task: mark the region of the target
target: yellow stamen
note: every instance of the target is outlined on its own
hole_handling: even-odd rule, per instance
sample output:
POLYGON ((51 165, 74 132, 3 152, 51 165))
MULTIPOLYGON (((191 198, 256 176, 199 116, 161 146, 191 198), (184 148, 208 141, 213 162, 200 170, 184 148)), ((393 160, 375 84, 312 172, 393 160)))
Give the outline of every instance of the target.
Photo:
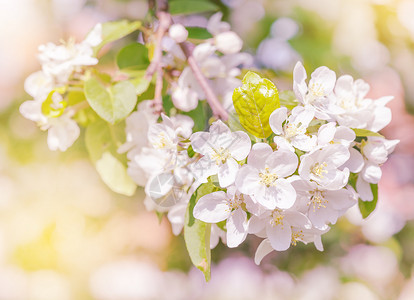
POLYGON ((311 173, 320 178, 324 178, 324 174, 328 173, 328 171, 324 169, 327 167, 327 163, 325 162, 321 163, 315 163, 311 168, 311 173))
POLYGON ((259 173, 259 177, 261 178, 260 183, 268 187, 273 186, 275 186, 275 181, 277 180, 278 176, 274 173, 270 173, 269 169, 267 166, 264 173, 259 173))

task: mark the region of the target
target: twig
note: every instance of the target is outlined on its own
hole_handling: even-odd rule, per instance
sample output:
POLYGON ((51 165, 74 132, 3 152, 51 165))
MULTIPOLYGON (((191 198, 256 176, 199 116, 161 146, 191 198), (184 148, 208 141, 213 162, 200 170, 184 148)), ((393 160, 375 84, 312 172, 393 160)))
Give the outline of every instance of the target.
POLYGON ((163 84, 162 75, 162 39, 168 30, 171 22, 171 16, 167 13, 163 11, 158 11, 157 15, 159 22, 156 34, 155 46, 153 58, 146 72, 145 78, 150 81, 156 71, 157 74, 155 92, 154 96, 153 105, 157 113, 160 113, 162 110, 162 88, 163 84))
POLYGON ((193 55, 192 54, 192 50, 190 44, 186 42, 180 44, 183 51, 187 58, 187 61, 196 79, 205 93, 206 99, 208 103, 211 108, 214 115, 225 121, 228 119, 228 113, 219 101, 215 94, 209 85, 208 81, 202 73, 193 55))

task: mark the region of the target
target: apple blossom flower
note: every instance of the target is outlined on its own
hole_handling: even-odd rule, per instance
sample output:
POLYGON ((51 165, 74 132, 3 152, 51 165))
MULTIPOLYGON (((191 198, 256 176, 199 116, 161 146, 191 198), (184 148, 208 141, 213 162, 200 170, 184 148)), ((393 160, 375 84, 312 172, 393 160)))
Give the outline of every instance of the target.
POLYGON ((188 36, 188 32, 183 25, 177 23, 170 26, 169 31, 169 35, 175 42, 180 43, 184 42, 187 38, 188 36))
POLYGON ((308 85, 306 83, 307 74, 301 62, 298 62, 295 67, 293 73, 294 81, 293 86, 293 90, 298 100, 304 105, 311 105, 315 107, 315 116, 320 119, 324 120, 328 120, 331 118, 329 114, 332 109, 332 102, 329 97, 332 93, 335 85, 336 77, 336 73, 324 66, 318 68, 311 74, 311 78, 308 85))
POLYGON ((246 201, 252 202, 249 197, 238 192, 235 186, 227 187, 227 192, 219 191, 208 194, 201 197, 196 204, 193 211, 194 217, 204 222, 211 223, 217 223, 226 220, 226 227, 227 231, 226 238, 228 247, 236 247, 244 241, 247 235, 248 223, 247 214, 242 207, 246 205, 246 201))
POLYGON ((296 210, 283 210, 276 208, 276 209, 267 211, 260 216, 252 216, 250 220, 249 233, 256 234, 259 236, 263 236, 268 238, 273 249, 279 251, 283 251, 287 250, 292 242, 292 226, 297 228, 310 229, 312 225, 310 221, 306 215, 296 210))
POLYGON ((236 184, 237 188, 244 194, 250 195, 254 201, 259 203, 269 209, 279 208, 284 209, 290 208, 294 204, 296 197, 296 193, 293 186, 284 178, 295 173, 298 163, 298 158, 293 152, 280 149, 274 152, 268 144, 262 143, 256 143, 252 148, 247 160, 247 164, 242 167, 237 175, 236 184))
POLYGON ((239 167, 238 161, 244 160, 250 152, 251 144, 249 136, 244 132, 240 131, 232 132, 222 121, 218 120, 210 126, 209 132, 195 132, 190 138, 192 147, 194 151, 203 155, 200 160, 193 164, 192 170, 197 181, 201 183, 206 182, 209 176, 217 174, 220 186, 226 187, 234 183, 239 167))
POLYGON ((300 179, 300 177, 296 177, 292 182, 297 194, 297 200, 294 207, 308 216, 314 227, 321 230, 326 229, 328 223, 335 224, 338 218, 349 208, 356 204, 356 200, 353 196, 353 193, 344 188, 336 190, 326 190, 320 187, 317 183, 300 179))
POLYGON ((310 123, 314 117, 314 109, 310 106, 302 107, 304 106, 297 106, 292 111, 289 117, 287 117, 287 107, 282 107, 277 109, 270 115, 269 122, 273 132, 278 135, 274 137, 274 142, 280 147, 285 147, 293 152, 295 151, 294 147, 303 151, 310 151, 316 146, 316 137, 307 135, 306 131, 310 123))
POLYGON ((323 188, 330 190, 336 190, 345 186, 348 180, 349 172, 347 168, 340 170, 339 168, 349 159, 350 155, 349 151, 345 146, 337 144, 331 145, 330 144, 321 148, 318 148, 307 154, 301 156, 301 162, 299 166, 299 176, 306 180, 313 180, 323 188))

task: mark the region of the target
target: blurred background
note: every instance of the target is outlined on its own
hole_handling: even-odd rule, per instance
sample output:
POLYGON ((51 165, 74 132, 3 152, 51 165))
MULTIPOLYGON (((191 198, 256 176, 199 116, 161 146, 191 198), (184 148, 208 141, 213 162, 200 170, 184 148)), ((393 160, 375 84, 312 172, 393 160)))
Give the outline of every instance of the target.
MULTIPOLYGON (((296 60, 303 60, 309 73, 318 66, 325 65, 341 74, 347 73, 371 83, 370 96, 394 95, 395 99, 389 105, 393 111, 393 122, 382 132, 388 139, 401 139, 400 143, 383 168, 383 177, 379 186, 379 202, 375 213, 363 221, 356 207, 344 217, 323 237, 326 252, 320 253, 311 245, 299 245, 283 253, 273 253, 265 258, 260 267, 253 264, 253 256, 259 240, 249 239, 238 248, 230 250, 221 244, 212 252, 212 281, 206 285, 200 272, 191 268, 182 236, 173 237, 169 224, 164 219, 160 224, 155 213, 144 211, 142 189, 132 197, 120 197, 104 186, 90 162, 81 137, 66 153, 50 152, 47 147, 46 134, 19 114, 18 107, 28 96, 23 89, 24 78, 40 68, 36 58, 38 44, 74 37, 80 41, 96 23, 123 18, 142 19, 147 11, 147 2, 137 0, 0 0, 0 300, 126 299, 381 299, 414 300, 414 118, 410 113, 414 111, 414 0, 217 0, 225 18, 245 42, 244 50, 254 55, 256 67, 266 69, 265 74, 275 82, 279 89, 290 89, 292 82, 291 73, 296 60)), ((188 17, 183 21, 205 27, 208 15, 188 17)), ((121 46, 121 42, 103 57, 108 61, 121 46)))

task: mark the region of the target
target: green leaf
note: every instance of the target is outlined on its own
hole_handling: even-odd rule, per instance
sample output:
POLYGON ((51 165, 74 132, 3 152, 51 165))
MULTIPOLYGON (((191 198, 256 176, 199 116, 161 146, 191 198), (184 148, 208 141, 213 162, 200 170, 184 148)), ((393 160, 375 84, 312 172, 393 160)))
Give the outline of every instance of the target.
POLYGON ((283 91, 279 92, 279 95, 280 105, 286 107, 290 110, 291 110, 299 104, 298 100, 297 100, 295 95, 293 91, 289 90, 285 90, 287 91, 283 91))
POLYGON ((143 44, 137 43, 133 43, 121 49, 116 58, 116 62, 118 66, 121 70, 126 68, 136 70, 143 70, 147 68, 150 63, 148 55, 148 49, 143 44))
POLYGON ((134 194, 136 189, 136 185, 127 173, 126 167, 116 158, 109 152, 104 152, 102 156, 96 163, 96 168, 101 178, 110 189, 115 192, 123 195, 130 196, 134 194))
POLYGON ((199 101, 197 106, 194 110, 187 112, 183 112, 182 114, 186 115, 192 118, 194 122, 193 132, 202 131, 204 131, 206 127, 207 123, 207 118, 206 101, 199 101))
MULTIPOLYGON (((131 78, 129 80, 135 87, 135 91, 137 95, 141 95, 142 94, 147 90, 150 85, 151 81, 146 79, 145 76, 146 71, 144 70, 140 70, 136 71, 127 71, 131 78)), ((125 71, 124 69, 123 72, 125 71)))
POLYGON ((67 99, 68 105, 71 106, 75 105, 76 104, 80 103, 84 101, 86 101, 86 99, 83 91, 70 91, 68 94, 67 99))
POLYGON ((280 106, 278 91, 274 84, 269 79, 261 78, 258 74, 249 71, 244 77, 242 87, 236 88, 233 94, 233 103, 239 118, 240 122, 247 131, 258 138, 267 138, 272 132, 269 123, 269 117, 272 112, 280 106))
POLYGON ((211 224, 205 223, 193 217, 193 210, 196 202, 203 196, 214 191, 215 187, 210 183, 206 183, 199 186, 195 193, 191 197, 185 216, 184 231, 184 238, 189 255, 194 266, 203 272, 205 277, 206 281, 210 281, 211 252, 210 247, 210 242, 211 224))
POLYGON ((119 20, 121 21, 107 22, 102 24, 102 41, 99 45, 95 47, 94 51, 96 55, 102 47, 106 44, 116 40, 120 39, 133 32, 137 30, 141 27, 142 23, 139 21, 130 22, 126 20, 119 20))
MULTIPOLYGON (((229 113, 229 117, 227 122, 229 127, 231 130, 232 131, 243 131, 245 130, 243 126, 241 124, 238 116, 236 112, 234 111, 233 111, 229 113)), ((250 138, 250 139, 254 141, 257 139, 251 133, 247 132, 246 132, 250 138)))
POLYGON ((380 137, 384 138, 385 137, 380 134, 375 132, 369 131, 371 130, 363 129, 351 128, 355 133, 357 137, 364 137, 373 136, 380 137))
POLYGON ((371 190, 373 194, 373 200, 371 201, 364 201, 361 199, 358 200, 358 204, 361 214, 364 219, 368 217, 375 209, 377 204, 378 198, 378 184, 370 184, 371 190))
POLYGON ((180 15, 195 14, 207 12, 215 11, 219 10, 219 7, 215 4, 207 1, 193 0, 177 0, 173 1, 169 1, 169 10, 172 15, 180 15))
POLYGON ((197 39, 201 40, 208 39, 213 37, 211 33, 205 28, 201 27, 186 27, 186 28, 188 32, 188 38, 191 39, 197 39))
POLYGON ((113 124, 129 115, 135 107, 137 102, 137 98, 134 85, 128 81, 119 82, 114 85, 107 88, 94 77, 92 77, 86 81, 84 87, 85 95, 89 104, 98 115, 105 120, 113 124))
POLYGON ((118 154, 117 150, 122 143, 125 139, 125 126, 124 122, 119 123, 115 125, 111 125, 103 120, 99 119, 97 121, 91 124, 87 128, 85 134, 85 144, 92 162, 96 163, 102 156, 106 152, 110 152, 113 156, 117 157, 121 161, 126 161, 123 155, 118 154))

